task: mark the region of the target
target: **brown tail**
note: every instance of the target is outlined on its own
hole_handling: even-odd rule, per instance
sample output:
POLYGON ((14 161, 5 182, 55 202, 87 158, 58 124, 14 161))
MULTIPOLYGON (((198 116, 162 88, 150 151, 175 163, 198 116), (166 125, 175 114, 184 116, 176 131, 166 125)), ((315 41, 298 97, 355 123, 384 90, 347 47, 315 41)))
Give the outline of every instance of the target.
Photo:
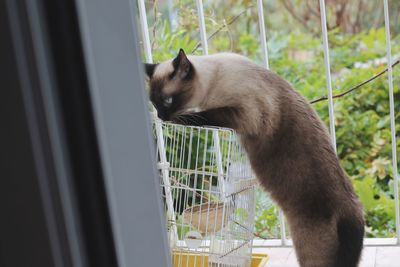
POLYGON ((364 226, 363 224, 352 218, 343 218, 338 221, 337 227, 339 243, 339 246, 336 257, 336 267, 357 267, 359 262, 363 246, 364 226))

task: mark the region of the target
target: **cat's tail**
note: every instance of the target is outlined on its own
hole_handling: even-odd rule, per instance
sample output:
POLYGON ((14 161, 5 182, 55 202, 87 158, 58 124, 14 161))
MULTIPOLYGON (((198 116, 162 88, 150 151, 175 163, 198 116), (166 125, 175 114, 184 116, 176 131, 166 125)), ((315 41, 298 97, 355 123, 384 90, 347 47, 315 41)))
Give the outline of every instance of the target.
POLYGON ((337 224, 337 229, 339 245, 336 256, 336 267, 357 267, 359 262, 363 246, 364 224, 362 220, 361 221, 354 217, 340 218, 337 224))

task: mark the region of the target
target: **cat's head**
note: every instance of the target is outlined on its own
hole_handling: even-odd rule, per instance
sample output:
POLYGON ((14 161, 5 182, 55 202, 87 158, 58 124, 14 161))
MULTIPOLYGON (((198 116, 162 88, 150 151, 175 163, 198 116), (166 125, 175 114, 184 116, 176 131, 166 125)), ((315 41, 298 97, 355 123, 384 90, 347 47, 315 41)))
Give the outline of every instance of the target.
POLYGON ((157 64, 145 64, 146 73, 149 79, 150 95, 150 99, 157 110, 158 116, 163 120, 171 120, 172 117, 187 112, 200 111, 200 106, 204 98, 204 91, 201 87, 198 71, 185 53, 183 49, 180 49, 178 55, 173 59, 157 64))

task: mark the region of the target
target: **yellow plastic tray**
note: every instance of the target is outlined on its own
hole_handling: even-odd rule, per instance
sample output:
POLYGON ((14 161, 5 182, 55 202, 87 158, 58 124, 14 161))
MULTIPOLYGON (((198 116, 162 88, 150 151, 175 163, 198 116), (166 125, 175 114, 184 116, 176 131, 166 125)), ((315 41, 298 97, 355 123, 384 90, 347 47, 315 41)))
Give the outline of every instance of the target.
MULTIPOLYGON (((208 258, 207 254, 193 254, 189 252, 174 251, 173 253, 173 257, 174 267, 208 267, 208 258)), ((259 253, 253 253, 252 256, 251 267, 261 267, 265 266, 268 259, 268 255, 267 254, 259 253)))

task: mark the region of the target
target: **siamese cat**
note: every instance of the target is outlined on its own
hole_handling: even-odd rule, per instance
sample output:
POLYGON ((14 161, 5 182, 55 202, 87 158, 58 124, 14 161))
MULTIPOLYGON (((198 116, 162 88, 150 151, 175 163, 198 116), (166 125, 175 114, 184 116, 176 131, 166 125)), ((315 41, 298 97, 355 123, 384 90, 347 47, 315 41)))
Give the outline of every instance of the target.
POLYGON ((157 64, 145 64, 146 73, 149 78, 150 98, 162 120, 188 125, 203 126, 207 125, 232 128, 237 132, 248 156, 252 167, 260 182, 282 209, 286 217, 299 264, 303 267, 354 267, 358 265, 363 245, 364 225, 362 207, 345 172, 341 168, 326 127, 305 99, 291 87, 291 85, 276 74, 254 63, 240 55, 225 53, 206 56, 186 56, 182 48, 176 58, 157 64))

